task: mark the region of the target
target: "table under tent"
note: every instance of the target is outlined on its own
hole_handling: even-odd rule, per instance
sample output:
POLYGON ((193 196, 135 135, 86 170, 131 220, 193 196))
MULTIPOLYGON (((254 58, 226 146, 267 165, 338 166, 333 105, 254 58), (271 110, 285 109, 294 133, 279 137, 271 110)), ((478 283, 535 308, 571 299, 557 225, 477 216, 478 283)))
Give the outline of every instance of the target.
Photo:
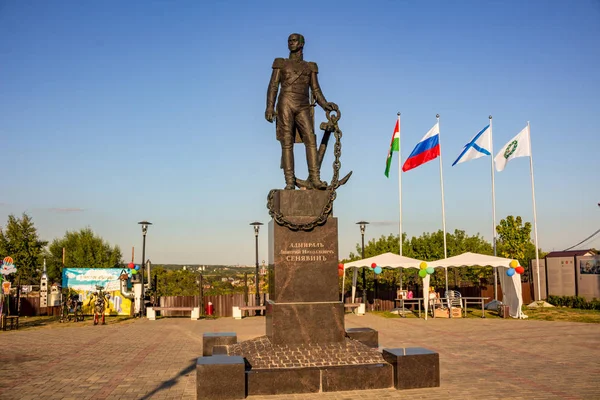
MULTIPOLYGON (((421 264, 424 261, 402 256, 390 252, 372 257, 359 260, 344 264, 344 271, 351 268, 353 269, 352 284, 352 301, 353 303, 356 295, 357 277, 357 270, 364 267, 370 269, 373 263, 382 268, 390 268, 394 269, 399 268, 406 268, 419 269, 421 264)), ((427 288, 424 282, 423 295, 425 299, 429 288, 429 275, 425 278, 427 281, 427 288)), ((344 272, 342 288, 345 288, 345 274, 344 272)))
POLYGON ((523 304, 521 279, 519 274, 515 273, 510 276, 507 275, 508 270, 512 268, 511 265, 512 259, 505 258, 475 253, 467 252, 462 254, 444 259, 428 262, 428 266, 436 268, 465 267, 481 267, 490 266, 499 269, 499 278, 503 296, 502 303, 509 306, 509 313, 512 318, 528 318, 521 310, 523 304))

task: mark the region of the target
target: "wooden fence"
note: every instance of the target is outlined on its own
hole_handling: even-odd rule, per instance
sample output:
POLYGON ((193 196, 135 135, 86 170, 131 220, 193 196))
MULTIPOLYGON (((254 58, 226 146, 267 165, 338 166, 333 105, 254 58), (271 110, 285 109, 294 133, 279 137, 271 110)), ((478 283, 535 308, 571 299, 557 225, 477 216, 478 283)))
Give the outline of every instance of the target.
POLYGON ((39 315, 57 316, 61 315, 61 306, 40 307, 40 298, 37 296, 20 296, 20 308, 18 311, 17 296, 5 296, 10 298, 7 303, 10 304, 10 315, 16 315, 25 316, 41 316, 39 315))
MULTIPOLYGON (((203 297, 204 310, 206 311, 208 303, 211 302, 213 307, 213 315, 221 317, 232 317, 232 306, 245 306, 243 305, 253 306, 256 304, 255 299, 255 295, 249 293, 246 304, 245 294, 230 294, 228 295, 215 295, 203 297)), ((200 296, 160 296, 160 307, 200 307, 200 296)), ((181 311, 160 311, 162 316, 189 316, 189 312, 181 311)), ((264 304, 269 298, 268 294, 261 294, 261 304, 264 304)))

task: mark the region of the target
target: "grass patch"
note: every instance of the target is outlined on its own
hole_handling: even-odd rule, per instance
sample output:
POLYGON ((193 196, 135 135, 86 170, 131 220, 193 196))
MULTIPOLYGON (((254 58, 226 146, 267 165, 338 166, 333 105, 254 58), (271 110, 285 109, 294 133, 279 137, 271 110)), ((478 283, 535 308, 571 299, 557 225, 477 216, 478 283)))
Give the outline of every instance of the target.
MULTIPOLYGON (((465 318, 481 318, 483 314, 481 308, 481 307, 477 308, 467 308, 467 317, 465 318)), ((485 310, 485 318, 495 319, 499 319, 501 318, 496 311, 489 310, 485 310)), ((463 312, 463 319, 464 317, 464 310, 463 312)))
POLYGON ((534 320, 557 321, 573 322, 594 323, 600 323, 600 311, 596 310, 585 310, 560 307, 528 308, 524 307, 523 311, 530 319, 534 320))
POLYGON ((393 313, 389 311, 372 311, 371 313, 378 316, 385 318, 399 318, 401 317, 397 314, 393 313))
MULTIPOLYGON (((402 316, 396 313, 393 313, 389 311, 373 311, 369 313, 385 318, 401 318, 402 316)), ((416 312, 412 312, 408 311, 403 314, 407 318, 418 318, 418 313, 416 312)), ((423 316, 423 312, 421 315, 423 316)))
MULTIPOLYGON (((564 307, 551 307, 532 309, 523 306, 523 314, 527 315, 529 320, 558 321, 569 322, 600 323, 600 311, 596 310, 587 310, 575 309, 564 307)), ((466 318, 482 318, 482 313, 481 308, 468 308, 466 318)), ((398 314, 392 313, 389 311, 373 311, 372 314, 385 318, 401 318, 398 314)), ((502 319, 496 311, 489 310, 485 310, 485 318, 490 319, 502 319)), ((417 318, 419 314, 408 312, 404 315, 408 318, 417 318)), ((464 319, 464 310, 462 316, 464 319)), ((421 318, 424 317, 422 312, 421 318)))

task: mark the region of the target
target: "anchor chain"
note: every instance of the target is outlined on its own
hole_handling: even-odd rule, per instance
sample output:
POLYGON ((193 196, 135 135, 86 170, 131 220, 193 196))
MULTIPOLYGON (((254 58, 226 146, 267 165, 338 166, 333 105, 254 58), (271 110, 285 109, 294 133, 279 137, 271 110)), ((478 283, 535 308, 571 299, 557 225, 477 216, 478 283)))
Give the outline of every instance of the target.
POLYGON ((339 179, 339 171, 341 167, 341 142, 342 132, 337 123, 341 117, 341 113, 337 110, 337 115, 333 115, 328 111, 326 114, 328 121, 321 124, 320 129, 329 132, 333 132, 335 136, 333 170, 333 176, 329 185, 326 189, 329 193, 327 202, 324 206, 319 215, 309 222, 303 223, 295 223, 291 221, 279 211, 274 208, 274 194, 279 189, 274 189, 270 191, 267 197, 267 206, 270 215, 278 224, 286 227, 294 231, 302 230, 309 231, 318 225, 322 225, 326 222, 328 217, 332 210, 333 204, 336 197, 336 189, 347 181, 351 173, 346 176, 341 182, 339 179))

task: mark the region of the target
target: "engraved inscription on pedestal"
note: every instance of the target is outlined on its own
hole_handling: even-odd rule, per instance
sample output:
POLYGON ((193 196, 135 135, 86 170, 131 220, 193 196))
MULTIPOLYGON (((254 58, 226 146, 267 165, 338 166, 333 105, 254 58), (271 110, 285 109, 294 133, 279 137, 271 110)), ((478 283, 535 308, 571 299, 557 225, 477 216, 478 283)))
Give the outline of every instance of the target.
POLYGON ((269 228, 273 240, 271 251, 270 299, 276 302, 330 302, 339 300, 338 285, 338 274, 337 270, 338 258, 337 218, 329 218, 325 224, 317 227, 310 231, 294 231, 270 221, 269 228))

